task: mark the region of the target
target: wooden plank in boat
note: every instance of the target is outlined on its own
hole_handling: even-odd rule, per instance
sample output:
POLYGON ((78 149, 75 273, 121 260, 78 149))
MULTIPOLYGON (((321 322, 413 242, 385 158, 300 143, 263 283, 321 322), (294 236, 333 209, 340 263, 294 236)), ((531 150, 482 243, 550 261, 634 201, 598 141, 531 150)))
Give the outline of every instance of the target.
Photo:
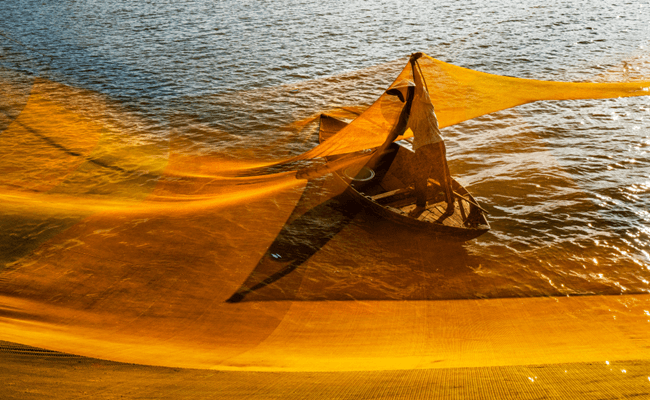
MULTIPOLYGON (((446 209, 446 202, 442 201, 434 204, 429 204, 426 210, 416 219, 423 221, 434 223, 441 217, 446 209)), ((454 213, 443 220, 442 225, 453 227, 462 227, 464 222, 456 201, 454 204, 454 213)), ((399 209, 403 214, 407 214, 415 208, 415 204, 411 204, 403 206, 399 209)), ((464 206, 468 213, 467 206, 464 206)))
MULTIPOLYGON (((408 205, 414 204, 416 197, 413 188, 408 188, 401 192, 393 191, 397 193, 394 195, 388 195, 379 200, 372 199, 382 205, 400 209, 408 205)), ((429 185, 427 189, 427 197, 429 202, 438 202, 444 199, 444 193, 440 191, 440 187, 436 185, 429 185)))
POLYGON ((372 200, 380 204, 388 204, 396 201, 401 200, 413 194, 413 188, 401 188, 382 193, 373 196, 369 196, 372 200))
POLYGON ((413 195, 392 202, 384 205, 399 209, 403 209, 405 206, 412 205, 414 207, 416 200, 414 193, 413 195))

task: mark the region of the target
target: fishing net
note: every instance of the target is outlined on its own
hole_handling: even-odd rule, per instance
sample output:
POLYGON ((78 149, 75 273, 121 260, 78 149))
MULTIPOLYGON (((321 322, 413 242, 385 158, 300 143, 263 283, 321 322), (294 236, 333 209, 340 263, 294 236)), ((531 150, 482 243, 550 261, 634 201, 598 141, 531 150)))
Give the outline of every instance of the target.
MULTIPOLYGON (((650 81, 640 82, 606 83, 577 83, 546 81, 508 77, 490 74, 459 67, 424 55, 418 61, 430 94, 441 129, 476 117, 528 103, 543 100, 560 100, 599 99, 650 95, 650 81)), ((297 158, 309 158, 348 153, 376 147, 381 145, 396 122, 403 105, 397 97, 384 93, 364 112, 328 142, 320 145, 297 158)), ((413 72, 411 66, 407 65, 395 80, 396 83, 405 80, 413 80, 413 72)), ((413 133, 409 130, 400 139, 411 137, 413 133)))
MULTIPOLYGON (((98 94, 38 79, 18 85, 8 78, 1 83, 0 188, 0 339, 107 359, 159 365, 232 369, 256 368, 301 370, 423 368, 448 357, 446 366, 493 365, 494 354, 505 354, 499 363, 589 361, 605 357, 607 352, 583 348, 584 336, 618 348, 618 356, 632 358, 641 353, 637 344, 650 338, 619 341, 608 324, 610 317, 573 323, 567 312, 600 313, 586 301, 555 306, 554 300, 537 301, 532 309, 515 301, 508 303, 438 303, 370 300, 428 299, 448 292, 460 297, 472 292, 478 275, 463 266, 469 255, 456 247, 430 245, 404 231, 396 238, 393 226, 373 226, 374 237, 349 228, 348 222, 357 216, 334 200, 339 192, 324 181, 296 179, 296 170, 256 176, 235 176, 231 173, 273 164, 278 160, 233 161, 187 149, 185 131, 133 115, 98 94), (470 328, 486 338, 490 351, 472 352, 473 358, 464 360, 453 346, 466 346, 469 342, 453 342, 470 328), (553 335, 508 321, 504 315, 538 316, 544 325, 543 312, 552 312, 557 321, 553 335), (426 268, 435 259, 445 259, 446 287, 429 287, 437 282, 426 268), (517 356, 526 341, 545 344, 546 354, 517 356), (440 328, 440 335, 449 334, 450 341, 434 346, 422 324, 440 328), (410 246, 408 261, 416 264, 409 273, 389 268, 403 261, 406 246, 410 246), (246 302, 226 303, 247 281, 246 302), (370 267, 363 262, 379 247, 381 256, 370 267), (364 297, 369 302, 296 301, 292 300, 344 300, 364 297), (395 281, 413 289, 409 292, 392 289, 395 281), (341 279, 342 265, 352 266, 341 279), (258 291, 257 284, 273 281, 258 291), (350 362, 340 362, 344 353, 350 362)), ((559 83, 503 77, 465 69, 424 56, 419 60, 441 127, 536 100, 558 100, 649 95, 650 82, 618 83, 559 83)), ((290 160, 303 160, 360 151, 382 145, 403 107, 397 96, 381 95, 368 109, 320 145, 290 160)), ((626 329, 642 332, 647 320, 631 319, 626 329)), ((214 136, 217 131, 197 124, 189 128, 214 136)), ((411 66, 407 66, 395 80, 411 79, 411 66)), ((639 315, 647 302, 642 297, 634 306, 639 315)), ((612 299, 607 307, 624 307, 612 299)))

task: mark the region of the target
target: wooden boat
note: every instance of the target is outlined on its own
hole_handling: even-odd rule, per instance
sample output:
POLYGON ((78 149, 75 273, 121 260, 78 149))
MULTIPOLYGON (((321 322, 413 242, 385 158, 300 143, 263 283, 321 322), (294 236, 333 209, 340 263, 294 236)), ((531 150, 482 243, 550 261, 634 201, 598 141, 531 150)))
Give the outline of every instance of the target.
MULTIPOLYGON (((348 186, 347 193, 364 208, 387 220, 406 227, 418 230, 441 239, 459 241, 471 240, 487 232, 490 226, 485 216, 485 211, 471 194, 456 180, 452 178, 452 187, 455 193, 454 210, 453 214, 443 218, 446 207, 444 192, 441 186, 433 179, 428 180, 428 201, 426 210, 416 218, 410 217, 409 212, 415 208, 415 197, 413 181, 411 175, 411 165, 415 160, 415 153, 403 144, 397 142, 392 144, 372 170, 365 166, 342 168, 335 171, 334 175, 348 186)), ((319 134, 319 142, 323 142, 348 124, 327 115, 321 115, 319 134)), ((328 156, 326 161, 333 162, 341 156, 328 156)))

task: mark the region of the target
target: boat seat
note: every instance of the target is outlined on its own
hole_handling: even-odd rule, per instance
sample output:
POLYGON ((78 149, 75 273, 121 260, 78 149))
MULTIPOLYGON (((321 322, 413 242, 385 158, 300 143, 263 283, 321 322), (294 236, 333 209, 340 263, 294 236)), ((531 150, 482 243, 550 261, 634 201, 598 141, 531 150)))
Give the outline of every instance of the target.
MULTIPOLYGON (((384 192, 371 196, 366 196, 370 199, 380 204, 385 205, 397 202, 400 202, 408 198, 413 198, 415 194, 414 188, 411 186, 406 188, 401 188, 390 191, 384 192)), ((441 196, 445 195, 441 193, 441 189, 437 182, 430 180, 427 187, 427 198, 431 201, 440 201, 441 196)))
POLYGON ((413 194, 414 190, 411 186, 406 188, 401 188, 386 192, 380 193, 376 195, 372 196, 367 196, 372 200, 378 203, 382 204, 386 204, 390 203, 409 197, 413 194))

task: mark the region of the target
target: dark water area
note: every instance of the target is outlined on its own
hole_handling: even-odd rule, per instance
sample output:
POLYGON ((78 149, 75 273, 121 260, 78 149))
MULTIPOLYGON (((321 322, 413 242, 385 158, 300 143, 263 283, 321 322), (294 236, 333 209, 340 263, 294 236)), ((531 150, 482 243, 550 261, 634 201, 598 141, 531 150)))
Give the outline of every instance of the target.
MULTIPOLYGON (((124 115, 115 117, 126 131, 147 145, 165 147, 172 136, 176 139, 174 151, 187 156, 220 157, 243 162, 266 162, 300 154, 317 145, 317 120, 303 125, 293 124, 323 112, 345 108, 359 111, 371 104, 401 71, 409 54, 419 50, 448 63, 495 74, 544 80, 613 82, 650 79, 650 2, 492 2, 482 1, 402 4, 398 2, 202 1, 8 1, 0 9, 0 66, 6 79, 21 83, 25 99, 36 77, 101 95, 121 105, 124 115)), ((488 115, 443 129, 451 171, 489 211, 492 231, 469 243, 448 246, 386 224, 363 211, 351 216, 323 206, 292 226, 291 222, 323 203, 327 184, 310 183, 278 243, 258 254, 261 279, 285 270, 289 271, 245 296, 247 300, 430 299, 650 293, 650 97, 599 100, 539 102, 488 115), (272 259, 283 251, 301 261, 290 271, 272 259)), ((33 222, 16 216, 2 227, 26 256, 34 248, 27 243, 36 230, 45 241, 73 223, 65 218, 33 222)), ((18 95, 15 107, 7 108, 5 128, 20 112, 18 95)), ((73 184, 78 194, 93 181, 73 184)), ((214 239, 229 242, 228 232, 219 232, 214 239)), ((114 180, 128 182, 132 177, 121 175, 114 180)), ((134 170, 146 162, 134 159, 134 170)))

